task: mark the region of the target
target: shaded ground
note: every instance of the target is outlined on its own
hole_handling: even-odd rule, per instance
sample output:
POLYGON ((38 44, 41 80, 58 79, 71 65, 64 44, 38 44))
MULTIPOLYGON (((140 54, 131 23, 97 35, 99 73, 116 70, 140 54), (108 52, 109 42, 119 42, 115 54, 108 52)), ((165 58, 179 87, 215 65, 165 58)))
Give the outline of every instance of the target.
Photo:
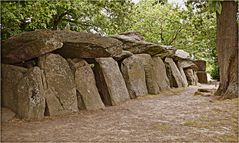
POLYGON ((163 95, 149 96, 129 101, 118 106, 108 107, 104 110, 96 111, 82 111, 76 114, 63 117, 46 118, 43 121, 27 122, 16 120, 2 124, 2 141, 31 141, 45 141, 64 142, 68 141, 85 142, 112 142, 116 141, 129 142, 181 142, 186 141, 191 142, 193 141, 204 142, 208 141, 213 142, 238 142, 238 99, 221 101, 216 101, 212 100, 208 97, 198 96, 192 96, 198 87, 190 87, 185 90, 179 89, 175 89, 169 92, 165 92, 163 95))

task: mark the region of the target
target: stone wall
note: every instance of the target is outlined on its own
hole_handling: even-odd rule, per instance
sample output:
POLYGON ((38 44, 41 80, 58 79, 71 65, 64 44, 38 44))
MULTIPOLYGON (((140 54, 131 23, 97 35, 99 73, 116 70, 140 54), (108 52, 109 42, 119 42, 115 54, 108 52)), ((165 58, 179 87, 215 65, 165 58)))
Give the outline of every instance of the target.
POLYGON ((2 42, 2 92, 1 96, 2 106, 11 110, 16 113, 17 117, 27 120, 38 120, 44 118, 44 116, 52 116, 63 115, 76 112, 80 110, 94 110, 103 109, 107 106, 117 105, 131 99, 150 94, 158 94, 163 91, 178 87, 184 87, 197 84, 197 78, 195 72, 198 68, 192 61, 188 53, 169 46, 162 46, 157 44, 144 41, 144 38, 136 32, 129 32, 108 37, 104 37, 94 34, 79 32, 61 31, 37 30, 37 31, 21 33, 2 42))

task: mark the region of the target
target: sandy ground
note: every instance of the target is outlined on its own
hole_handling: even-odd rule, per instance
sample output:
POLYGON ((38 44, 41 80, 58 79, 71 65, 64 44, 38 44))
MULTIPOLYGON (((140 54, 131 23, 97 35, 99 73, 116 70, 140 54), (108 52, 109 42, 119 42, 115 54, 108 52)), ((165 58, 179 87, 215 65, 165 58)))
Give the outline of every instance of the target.
MULTIPOLYGON (((190 87, 184 90, 182 89, 174 89, 159 95, 151 95, 129 101, 118 106, 108 107, 104 110, 96 111, 81 111, 78 113, 61 117, 48 117, 41 121, 27 122, 16 119, 2 124, 2 131, 1 138, 2 142, 194 142, 238 142, 238 99, 219 101, 212 100, 211 97, 193 96, 198 87, 190 87)), ((213 86, 208 86, 209 88, 213 88, 213 86)))

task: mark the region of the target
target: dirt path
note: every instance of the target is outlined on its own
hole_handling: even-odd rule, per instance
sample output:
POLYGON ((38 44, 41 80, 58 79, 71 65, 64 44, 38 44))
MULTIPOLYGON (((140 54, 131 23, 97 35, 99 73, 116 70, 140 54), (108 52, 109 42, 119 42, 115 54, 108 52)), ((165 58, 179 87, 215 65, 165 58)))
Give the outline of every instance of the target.
POLYGON ((24 142, 45 141, 64 142, 68 141, 77 142, 176 142, 174 141, 181 142, 185 141, 190 142, 194 141, 203 142, 209 141, 212 142, 221 142, 238 141, 238 99, 221 101, 215 101, 211 102, 209 97, 197 96, 191 96, 197 89, 197 87, 190 87, 183 91, 179 91, 179 89, 173 91, 172 95, 166 95, 170 93, 164 93, 164 95, 148 96, 139 99, 131 100, 119 106, 108 107, 104 110, 96 111, 82 111, 76 114, 63 117, 47 118, 42 121, 32 122, 27 122, 16 120, 2 124, 2 141, 20 141, 24 142))

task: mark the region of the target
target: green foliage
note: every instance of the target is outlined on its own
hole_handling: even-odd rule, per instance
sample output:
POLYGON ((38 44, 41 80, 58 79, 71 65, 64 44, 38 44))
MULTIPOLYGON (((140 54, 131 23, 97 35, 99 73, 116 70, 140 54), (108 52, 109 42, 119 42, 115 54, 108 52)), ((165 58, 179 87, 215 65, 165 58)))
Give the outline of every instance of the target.
POLYGON ((211 12, 207 10, 207 3, 202 1, 199 3, 195 1, 188 1, 186 4, 186 9, 179 8, 167 3, 163 4, 162 3, 154 4, 155 0, 142 0, 135 6, 135 13, 133 17, 134 23, 132 29, 140 32, 144 34, 146 40, 159 43, 165 45, 172 45, 177 48, 182 49, 190 53, 197 59, 202 59, 207 61, 208 65, 207 69, 209 73, 216 73, 216 66, 217 62, 216 51, 216 14, 211 12))
POLYGON ((40 0, 38 1, 10 1, 1 2, 1 10, 2 8, 1 19, 2 39, 5 39, 11 36, 24 31, 31 31, 37 29, 67 29, 75 31, 92 31, 102 34, 113 34, 125 31, 130 25, 129 14, 131 13, 133 4, 131 1, 127 0, 116 1, 108 0, 88 1, 90 0, 53 0, 40 0))

